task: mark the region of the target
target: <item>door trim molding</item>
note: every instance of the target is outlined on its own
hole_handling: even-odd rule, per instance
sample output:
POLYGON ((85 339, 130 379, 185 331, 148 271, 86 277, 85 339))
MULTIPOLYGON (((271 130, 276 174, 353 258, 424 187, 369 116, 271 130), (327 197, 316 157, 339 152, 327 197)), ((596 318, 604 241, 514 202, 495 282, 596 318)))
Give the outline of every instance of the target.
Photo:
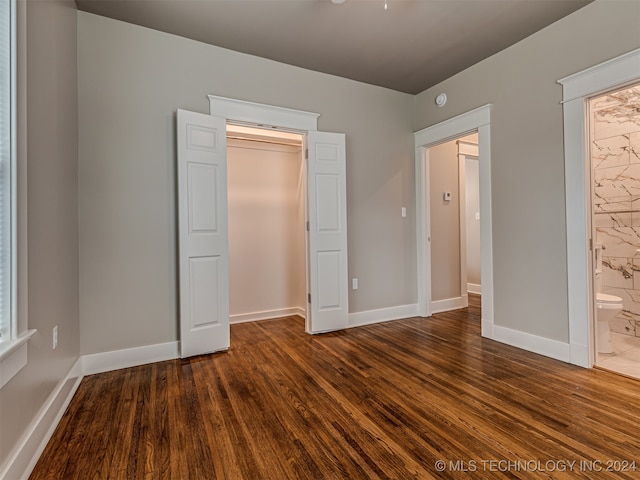
MULTIPOLYGON (((207 95, 210 103, 210 115, 227 118, 227 122, 274 128, 285 131, 289 130, 305 134, 304 146, 305 150, 309 148, 309 135, 317 131, 317 121, 320 114, 276 106, 263 104, 213 95, 207 95)), ((309 164, 307 159, 304 163, 304 180, 306 221, 310 221, 309 214, 309 164)), ((312 287, 310 279, 313 274, 309 255, 310 241, 309 234, 305 231, 307 244, 306 253, 306 270, 307 294, 311 293, 312 287)), ((314 319, 311 313, 311 306, 306 304, 305 329, 308 333, 314 332, 314 319)), ((346 328, 348 325, 348 293, 346 299, 346 328)), ((346 215, 344 228, 346 233, 346 215)))
POLYGON ((210 103, 210 114, 223 117, 238 122, 245 122, 253 124, 259 123, 265 126, 273 126, 283 128, 288 128, 301 131, 317 131, 317 120, 320 114, 316 113, 263 104, 241 100, 211 95, 207 95, 210 103))
POLYGON ((558 80, 563 89, 564 145, 566 218, 567 274, 570 357, 570 363, 589 368, 595 364, 595 353, 593 329, 594 321, 593 302, 590 284, 591 275, 589 241, 590 235, 590 189, 588 183, 590 175, 587 169, 587 153, 586 144, 588 137, 585 127, 586 103, 587 98, 626 84, 640 80, 638 69, 640 62, 640 48, 558 80))
POLYGON ((425 317, 431 315, 431 249, 428 241, 430 229, 429 206, 428 147, 461 137, 474 131, 478 131, 478 145, 480 191, 481 263, 483 296, 482 301, 482 336, 492 339, 494 318, 493 293, 493 267, 491 199, 491 166, 490 125, 491 103, 475 109, 414 133, 416 181, 416 219, 418 310, 418 315, 425 317))

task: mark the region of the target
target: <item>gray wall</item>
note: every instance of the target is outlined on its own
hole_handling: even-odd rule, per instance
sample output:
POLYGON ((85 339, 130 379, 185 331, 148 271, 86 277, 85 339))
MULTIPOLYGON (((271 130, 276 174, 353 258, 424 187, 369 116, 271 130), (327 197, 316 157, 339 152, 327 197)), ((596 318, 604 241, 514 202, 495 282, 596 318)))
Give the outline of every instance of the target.
POLYGON ((78 18, 80 277, 81 352, 86 354, 177 340, 176 227, 174 116, 178 107, 208 114, 207 93, 320 113, 319 130, 347 133, 347 180, 349 275, 360 279, 359 290, 350 292, 350 312, 416 303, 416 272, 413 170, 413 96, 238 53, 79 11, 78 18), (400 216, 402 205, 408 208, 407 219, 400 216))
POLYGON ((495 324, 561 341, 568 341, 565 208, 562 107, 562 88, 555 82, 560 78, 640 47, 640 2, 634 1, 597 1, 509 48, 418 95, 416 99, 415 129, 421 129, 488 103, 493 104, 491 130, 495 324), (448 94, 448 104, 442 108, 435 107, 434 98, 440 92, 448 94))
POLYGON ((27 11, 27 76, 28 228, 28 327, 39 330, 28 344, 28 365, 0 390, 0 466, 4 463, 58 382, 65 377, 79 353, 77 173, 76 13, 74 1, 29 1, 27 11), (54 324, 59 327, 59 342, 56 351, 52 350, 51 335, 54 324))
POLYGON ((442 300, 460 297, 461 293, 460 276, 461 272, 460 259, 460 227, 459 212, 460 206, 458 148, 457 142, 454 140, 429 148, 429 169, 431 240, 431 255, 432 301, 442 300), (451 192, 451 201, 444 201, 444 192, 451 192))

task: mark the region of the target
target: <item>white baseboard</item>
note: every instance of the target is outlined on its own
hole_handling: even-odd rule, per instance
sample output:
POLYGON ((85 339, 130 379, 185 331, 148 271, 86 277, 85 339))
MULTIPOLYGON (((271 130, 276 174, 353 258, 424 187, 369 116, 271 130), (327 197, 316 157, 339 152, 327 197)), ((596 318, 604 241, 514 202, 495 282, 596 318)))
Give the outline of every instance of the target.
POLYGON ((467 295, 462 295, 464 296, 452 298, 434 301, 431 302, 431 313, 433 314, 448 311, 464 308, 468 306, 468 299, 467 295))
POLYGON ((112 351, 82 356, 82 370, 85 375, 93 374, 157 362, 179 358, 179 342, 175 341, 165 343, 112 351))
POLYGON ((410 305, 405 305, 380 309, 361 312, 351 313, 349 315, 349 327, 361 326, 394 320, 402 319, 417 316, 418 308, 417 304, 408 304, 410 305))
POLYGON ((563 342, 527 333, 496 325, 495 324, 490 327, 483 322, 482 327, 482 336, 488 338, 535 353, 568 363, 571 363, 571 349, 568 343, 563 342))
POLYGON ((296 315, 305 318, 306 316, 306 312, 303 308, 297 307, 292 307, 290 308, 255 312, 244 314, 236 314, 230 316, 230 324, 236 324, 256 321, 273 319, 296 315))
POLYGON ((468 293, 478 294, 481 295, 482 293, 482 285, 473 283, 467 283, 467 289, 468 293))
POLYGON ((5 464, 0 471, 0 478, 5 479, 27 480, 55 430, 78 387, 83 377, 81 369, 81 360, 78 358, 65 377, 61 379, 47 399, 5 464))

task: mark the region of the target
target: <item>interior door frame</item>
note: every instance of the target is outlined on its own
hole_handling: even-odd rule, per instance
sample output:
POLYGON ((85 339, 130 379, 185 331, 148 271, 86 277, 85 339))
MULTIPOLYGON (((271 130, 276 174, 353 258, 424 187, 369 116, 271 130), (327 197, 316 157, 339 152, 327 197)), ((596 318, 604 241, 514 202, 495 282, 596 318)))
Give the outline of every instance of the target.
POLYGON ((468 306, 468 264, 467 245, 468 241, 467 228, 467 217, 466 199, 467 195, 466 182, 466 158, 471 157, 478 161, 478 145, 474 143, 460 139, 457 139, 456 143, 458 148, 457 159, 458 159, 459 200, 460 257, 461 296, 464 302, 464 307, 468 306))
POLYGON ((563 89, 563 99, 565 187, 567 269, 570 363, 591 369, 595 363, 595 318, 593 294, 590 277, 592 271, 590 246, 591 232, 590 212, 591 190, 591 175, 587 167, 588 140, 589 136, 586 126, 588 99, 601 93, 639 81, 640 48, 558 80, 563 89))
POLYGON ((430 226, 428 155, 429 147, 464 136, 474 131, 478 131, 478 146, 480 193, 480 226, 482 289, 482 337, 494 338, 493 256, 491 198, 491 168, 490 125, 491 103, 483 106, 414 133, 416 185, 416 233, 417 257, 418 315, 425 317, 431 316, 431 259, 430 226))
MULTIPOLYGON (((308 145, 307 136, 310 131, 317 131, 317 120, 321 114, 298 110, 212 95, 207 95, 210 105, 210 115, 226 118, 228 123, 252 126, 257 128, 292 131, 303 135, 303 157, 308 145)), ((304 195, 305 213, 305 222, 308 221, 308 169, 307 160, 303 158, 304 195)), ((305 263, 307 296, 310 291, 309 244, 308 233, 305 227, 305 263)), ((305 303, 305 331, 309 334, 312 330, 312 320, 311 310, 308 302, 305 303)))

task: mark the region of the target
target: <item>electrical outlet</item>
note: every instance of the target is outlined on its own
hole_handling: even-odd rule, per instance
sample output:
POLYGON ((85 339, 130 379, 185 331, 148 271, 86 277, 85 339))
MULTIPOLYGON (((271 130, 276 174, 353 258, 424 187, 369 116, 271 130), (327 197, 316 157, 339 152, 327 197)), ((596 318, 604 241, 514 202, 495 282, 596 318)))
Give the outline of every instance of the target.
POLYGON ((52 335, 52 348, 55 349, 56 349, 58 342, 58 326, 56 326, 53 328, 52 335))
POLYGON ((358 288, 358 280, 357 278, 353 278, 352 281, 352 288, 353 290, 357 290, 358 288))

